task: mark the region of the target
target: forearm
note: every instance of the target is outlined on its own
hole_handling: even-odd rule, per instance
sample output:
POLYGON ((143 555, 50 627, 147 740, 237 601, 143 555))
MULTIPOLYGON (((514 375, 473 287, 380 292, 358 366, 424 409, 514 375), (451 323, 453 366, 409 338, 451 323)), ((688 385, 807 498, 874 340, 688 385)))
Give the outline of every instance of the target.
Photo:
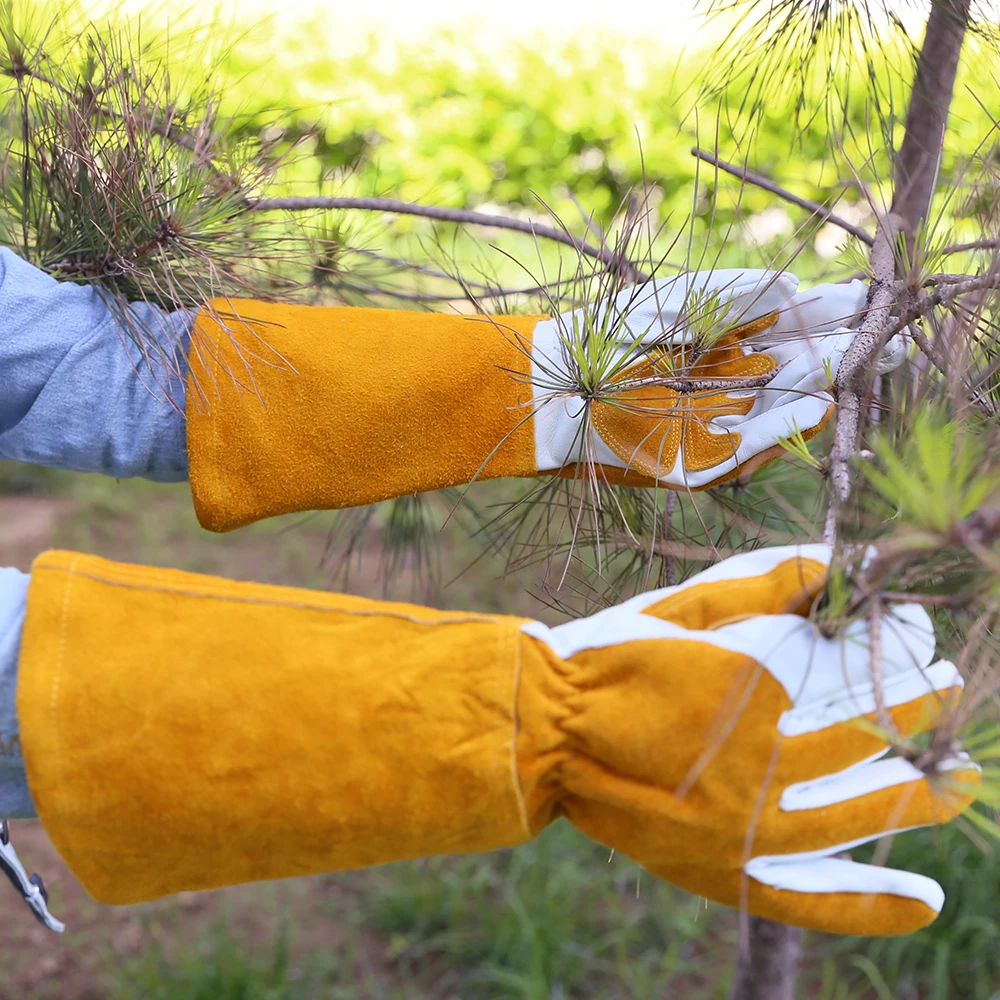
POLYGON ((539 317, 462 316, 377 309, 295 306, 246 301, 217 301, 200 313, 191 350, 187 413, 192 494, 201 524, 221 532, 267 517, 299 510, 349 507, 470 482, 475 478, 534 475, 537 471, 530 388, 530 337, 539 317))
POLYGON ((193 313, 166 313, 142 303, 127 306, 131 323, 145 332, 146 347, 142 349, 127 336, 115 314, 94 287, 58 282, 8 251, 0 251, 0 458, 78 471, 97 472, 121 478, 140 476, 161 481, 182 481, 188 477, 183 411, 187 352, 193 313))

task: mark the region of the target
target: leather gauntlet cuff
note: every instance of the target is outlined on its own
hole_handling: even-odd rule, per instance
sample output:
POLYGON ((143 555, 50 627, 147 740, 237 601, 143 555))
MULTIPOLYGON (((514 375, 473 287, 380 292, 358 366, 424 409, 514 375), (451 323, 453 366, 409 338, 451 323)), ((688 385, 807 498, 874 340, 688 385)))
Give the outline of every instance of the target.
POLYGON ((18 709, 29 784, 40 817, 59 852, 90 893, 102 902, 128 904, 179 891, 379 864, 412 857, 513 846, 530 838, 515 767, 516 693, 522 666, 522 619, 461 613, 121 564, 69 552, 48 552, 33 565, 19 671, 18 709))
POLYGON ((470 482, 474 479, 536 474, 527 346, 538 317, 482 317, 347 307, 313 307, 218 299, 201 309, 192 335, 187 403, 187 436, 191 489, 199 522, 212 531, 227 531, 267 517, 297 511, 349 507, 470 482))

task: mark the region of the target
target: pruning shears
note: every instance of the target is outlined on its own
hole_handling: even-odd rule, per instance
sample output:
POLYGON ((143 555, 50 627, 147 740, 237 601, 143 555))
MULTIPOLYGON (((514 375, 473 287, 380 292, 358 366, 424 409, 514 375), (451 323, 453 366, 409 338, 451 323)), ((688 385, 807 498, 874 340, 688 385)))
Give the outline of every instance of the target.
POLYGON ((52 931, 59 933, 65 931, 65 925, 50 914, 47 905, 48 895, 42 880, 38 874, 33 874, 29 877, 19 859, 13 846, 10 842, 8 820, 0 820, 0 867, 27 904, 38 921, 52 931))

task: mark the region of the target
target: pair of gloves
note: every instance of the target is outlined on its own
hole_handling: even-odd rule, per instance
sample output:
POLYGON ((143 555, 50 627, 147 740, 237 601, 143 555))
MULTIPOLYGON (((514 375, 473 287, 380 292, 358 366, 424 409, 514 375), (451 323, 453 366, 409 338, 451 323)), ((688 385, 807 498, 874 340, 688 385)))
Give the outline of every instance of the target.
MULTIPOLYGON (((857 723, 874 712, 866 624, 827 640, 806 617, 825 580, 830 548, 806 546, 738 555, 683 583, 556 628, 517 618, 453 612, 123 565, 76 553, 46 552, 33 565, 18 645, 18 717, 31 797, 56 847, 93 896, 111 903, 131 903, 172 892, 523 843, 559 816, 680 887, 785 922, 839 933, 901 934, 931 922, 944 901, 939 885, 921 876, 837 858, 850 847, 902 829, 949 820, 972 800, 979 772, 960 754, 930 775, 891 757, 876 728, 857 723)), ((829 385, 865 297, 857 284, 798 294, 789 275, 720 271, 644 286, 607 305, 635 338, 618 347, 633 395, 584 402, 559 390, 569 359, 562 346, 584 317, 480 319, 361 309, 315 309, 248 302, 212 302, 186 326, 187 458, 195 507, 204 526, 221 531, 287 511, 356 504, 486 477, 566 472, 590 455, 617 481, 701 489, 773 458, 790 432, 816 433, 834 404, 829 385), (775 375, 762 389, 687 393, 662 384, 663 364, 689 341, 691 291, 709 286, 730 303, 731 327, 702 353, 698 377, 705 381, 775 375)), ((962 680, 952 663, 935 661, 933 627, 922 609, 906 606, 886 611, 882 625, 886 707, 904 735, 925 730, 959 695, 962 680)), ((33 404, 22 417, 36 432, 10 456, 38 460, 59 436, 36 433, 46 420, 33 404)), ((124 452, 80 439, 68 464, 77 468, 124 452)), ((142 471, 168 479, 184 463, 164 451, 142 471)), ((115 436, 121 430, 96 399, 95 434, 115 436)), ((64 360, 46 376, 46 390, 74 371, 64 360)))

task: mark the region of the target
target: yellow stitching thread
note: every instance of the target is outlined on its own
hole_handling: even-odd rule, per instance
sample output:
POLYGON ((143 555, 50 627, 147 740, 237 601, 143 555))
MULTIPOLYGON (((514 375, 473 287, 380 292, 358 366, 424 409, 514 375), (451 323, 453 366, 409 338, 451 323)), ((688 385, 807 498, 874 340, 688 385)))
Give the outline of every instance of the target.
MULTIPOLYGON (((652 463, 645 460, 638 448, 632 448, 632 455, 628 460, 623 457, 622 452, 628 451, 628 447, 623 439, 609 429, 605 418, 601 409, 597 409, 593 417, 595 426, 601 437, 614 448, 615 445, 621 450, 615 453, 619 459, 630 462, 625 471, 631 468, 638 468, 652 479, 657 480, 660 474, 652 463)), ((677 450, 675 447, 669 469, 672 469, 677 457, 677 450)), ((668 438, 671 432, 669 426, 663 438, 668 438)))
MULTIPOLYGON (((254 597, 194 591, 177 587, 157 586, 127 581, 110 579, 91 573, 76 571, 76 564, 81 557, 77 556, 69 569, 59 566, 43 565, 37 566, 35 571, 42 570, 68 573, 108 585, 159 593, 169 593, 184 596, 240 603, 316 611, 364 617, 391 617, 421 625, 434 625, 480 623, 490 623, 501 624, 511 619, 505 617, 458 613, 455 617, 435 621, 400 612, 385 610, 351 609, 331 607, 303 602, 280 601, 254 597)), ((515 619, 515 621, 528 621, 531 619, 515 619)))
POLYGON ((519 694, 521 681, 522 663, 522 644, 520 640, 520 629, 510 631, 513 642, 514 667, 512 716, 511 761, 511 774, 513 788, 518 807, 519 814, 526 837, 530 840, 531 836, 530 825, 523 790, 520 782, 517 764, 517 742, 520 729, 519 709, 519 694))

